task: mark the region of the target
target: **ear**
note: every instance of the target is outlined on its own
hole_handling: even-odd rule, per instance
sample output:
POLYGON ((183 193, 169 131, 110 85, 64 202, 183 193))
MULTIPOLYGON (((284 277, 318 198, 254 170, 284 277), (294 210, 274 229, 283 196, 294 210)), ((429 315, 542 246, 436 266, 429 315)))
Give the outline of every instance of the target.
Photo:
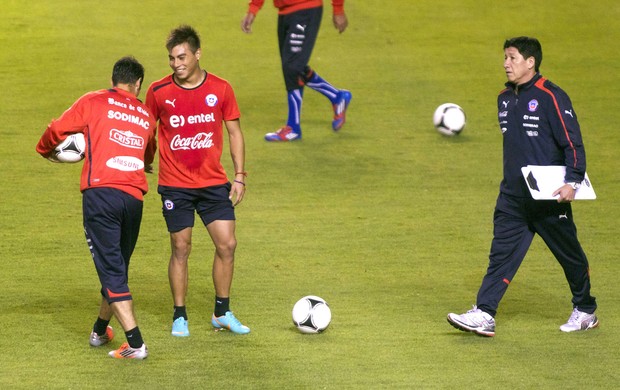
POLYGON ((195 55, 198 61, 199 59, 200 61, 201 54, 201 50, 202 49, 198 48, 195 53, 195 55))
POLYGON ((535 68, 535 60, 534 56, 529 56, 526 61, 528 66, 528 69, 532 69, 535 68))

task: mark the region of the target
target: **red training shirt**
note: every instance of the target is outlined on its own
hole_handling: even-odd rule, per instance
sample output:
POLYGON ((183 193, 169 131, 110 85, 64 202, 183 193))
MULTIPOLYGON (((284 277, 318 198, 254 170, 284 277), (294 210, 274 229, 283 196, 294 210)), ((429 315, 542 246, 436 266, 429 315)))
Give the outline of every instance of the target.
POLYGON ((158 81, 153 82, 148 89, 145 103, 154 115, 155 120, 159 120, 158 131, 159 157, 159 185, 184 188, 201 188, 228 183, 228 179, 220 160, 223 147, 223 121, 239 119, 240 114, 233 90, 227 81, 212 74, 208 73, 201 85, 192 89, 185 89, 175 83, 171 74, 158 81))
POLYGON ((80 98, 58 118, 50 123, 36 146, 36 151, 44 157, 49 156, 58 144, 71 134, 83 132, 86 142, 86 149, 80 184, 80 190, 99 187, 109 187, 121 190, 141 200, 149 188, 144 171, 144 166, 153 163, 153 153, 145 154, 147 145, 152 142, 156 123, 144 104, 134 95, 121 89, 112 89, 88 92, 80 98))
MULTIPOLYGON (((284 15, 306 9, 319 7, 323 5, 323 0, 274 0, 274 5, 278 10, 279 15, 284 15)), ((265 1, 266 0, 251 0, 249 4, 249 12, 255 15, 262 7, 265 1)), ((338 15, 344 14, 344 0, 332 0, 333 14, 338 15)))

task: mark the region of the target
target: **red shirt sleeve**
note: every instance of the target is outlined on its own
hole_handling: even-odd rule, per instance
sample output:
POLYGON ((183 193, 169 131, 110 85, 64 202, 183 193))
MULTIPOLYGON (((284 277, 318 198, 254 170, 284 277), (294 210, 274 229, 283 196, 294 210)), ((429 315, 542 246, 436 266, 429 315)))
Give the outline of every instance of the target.
POLYGON ((262 7, 264 3, 264 0, 251 0, 249 3, 249 7, 248 12, 254 14, 255 16, 262 7))
POLYGON ((341 15, 345 13, 344 10, 344 0, 332 0, 333 14, 336 15, 341 15))
POLYGON ((88 119, 90 114, 90 106, 87 101, 90 94, 86 94, 79 99, 57 119, 53 120, 49 125, 41 137, 36 147, 36 151, 44 157, 48 157, 58 144, 60 144, 68 135, 76 133, 83 133, 88 123, 88 119))
POLYGON ((153 163, 155 154, 157 150, 157 123, 159 119, 159 112, 157 103, 156 103, 153 91, 153 85, 151 85, 147 91, 145 102, 145 105, 152 115, 155 125, 153 128, 152 136, 149 139, 145 151, 145 156, 144 161, 145 165, 149 165, 153 163))

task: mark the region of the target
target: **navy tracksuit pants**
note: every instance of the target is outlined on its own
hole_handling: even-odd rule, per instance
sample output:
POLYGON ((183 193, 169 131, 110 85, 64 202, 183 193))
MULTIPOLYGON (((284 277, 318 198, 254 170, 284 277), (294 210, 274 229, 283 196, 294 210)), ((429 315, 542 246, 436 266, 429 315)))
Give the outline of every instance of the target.
POLYGON ((559 203, 554 200, 544 201, 515 197, 501 193, 498 197, 494 214, 494 233, 489 258, 489 265, 477 297, 477 307, 495 317, 499 303, 527 253, 535 233, 541 237, 558 261, 563 269, 571 291, 573 305, 583 312, 592 313, 596 310, 596 298, 590 295, 590 281, 588 260, 578 240, 570 203, 559 203))
POLYGON ((109 303, 132 299, 131 293, 128 286, 128 272, 130 259, 137 242, 142 218, 143 202, 124 192, 113 188, 90 188, 83 192, 83 221, 86 238, 102 286, 101 293, 109 303))
POLYGON ((287 91, 294 90, 300 88, 304 85, 304 76, 308 73, 310 69, 308 65, 319 31, 322 15, 323 7, 314 8, 301 10, 290 14, 278 16, 278 37, 282 68, 285 84, 287 91))

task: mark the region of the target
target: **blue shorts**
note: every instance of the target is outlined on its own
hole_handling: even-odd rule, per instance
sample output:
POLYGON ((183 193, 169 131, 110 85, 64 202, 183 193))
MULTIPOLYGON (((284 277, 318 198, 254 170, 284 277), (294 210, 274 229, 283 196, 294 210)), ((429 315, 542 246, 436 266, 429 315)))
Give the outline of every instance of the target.
POLYGON ((188 227, 194 227, 195 212, 197 212, 205 226, 216 220, 235 220, 234 207, 229 197, 231 187, 230 182, 226 184, 202 188, 185 188, 162 186, 158 186, 158 192, 161 196, 163 205, 162 210, 167 225, 168 231, 172 233, 180 231, 188 227))
POLYGON ((82 194, 83 210, 83 221, 86 238, 102 286, 101 293, 109 303, 133 299, 128 284, 128 271, 131 257, 137 242, 142 218, 143 202, 128 194, 117 189, 104 187, 87 189, 82 194))

